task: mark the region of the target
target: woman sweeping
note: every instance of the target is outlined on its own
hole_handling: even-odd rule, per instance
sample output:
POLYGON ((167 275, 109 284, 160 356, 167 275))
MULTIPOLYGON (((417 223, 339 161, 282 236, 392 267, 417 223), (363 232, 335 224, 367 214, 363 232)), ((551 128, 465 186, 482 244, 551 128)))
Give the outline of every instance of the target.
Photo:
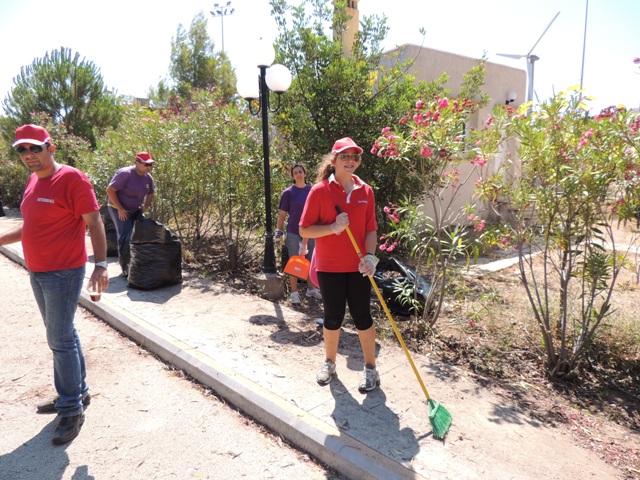
POLYGON ((304 238, 316 239, 316 257, 317 275, 323 300, 324 314, 323 332, 325 348, 325 360, 316 375, 316 381, 322 385, 329 384, 336 371, 336 359, 341 329, 347 303, 356 327, 364 358, 363 379, 359 386, 359 392, 364 393, 374 390, 381 382, 376 368, 375 349, 376 335, 370 308, 371 284, 367 276, 374 273, 378 260, 375 255, 377 243, 377 226, 375 216, 375 205, 373 189, 354 174, 360 163, 363 150, 350 138, 346 137, 335 142, 331 153, 326 156, 318 169, 317 183, 311 188, 300 222, 300 235, 304 238), (362 252, 367 252, 362 263, 358 257, 345 230, 348 225, 362 252))

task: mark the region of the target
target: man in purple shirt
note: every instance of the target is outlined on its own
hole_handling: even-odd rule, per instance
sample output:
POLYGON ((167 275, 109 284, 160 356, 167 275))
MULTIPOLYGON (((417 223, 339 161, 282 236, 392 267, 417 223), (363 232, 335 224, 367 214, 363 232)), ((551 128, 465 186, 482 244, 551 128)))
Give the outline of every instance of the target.
POLYGON ((119 169, 110 182, 107 191, 109 212, 115 226, 118 240, 118 254, 123 276, 128 276, 130 257, 130 240, 132 235, 134 223, 149 207, 153 199, 155 190, 154 182, 150 172, 156 162, 148 152, 139 152, 135 158, 136 165, 119 169))

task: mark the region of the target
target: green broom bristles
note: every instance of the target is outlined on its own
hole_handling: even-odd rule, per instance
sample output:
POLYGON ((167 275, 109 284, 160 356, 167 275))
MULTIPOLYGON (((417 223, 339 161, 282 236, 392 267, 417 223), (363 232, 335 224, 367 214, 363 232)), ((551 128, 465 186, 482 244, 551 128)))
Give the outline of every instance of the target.
POLYGON ((429 413, 429 419, 432 426, 432 432, 435 439, 443 439, 452 424, 452 416, 440 403, 430 398, 428 399, 429 413))

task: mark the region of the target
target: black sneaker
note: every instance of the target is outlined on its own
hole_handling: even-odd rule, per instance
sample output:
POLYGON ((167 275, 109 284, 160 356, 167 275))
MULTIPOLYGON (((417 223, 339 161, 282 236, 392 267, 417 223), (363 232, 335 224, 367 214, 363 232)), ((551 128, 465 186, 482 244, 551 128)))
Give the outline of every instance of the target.
MULTIPOLYGON (((56 397, 46 400, 42 402, 37 405, 37 413, 55 413, 56 411, 55 405, 59 397, 57 395, 56 397)), ((91 397, 88 393, 83 399, 82 403, 85 408, 91 403, 91 397)))
POLYGON ((62 417, 58 425, 55 430, 54 435, 51 442, 56 445, 61 445, 69 442, 77 437, 84 422, 84 413, 82 413, 77 415, 68 417, 62 417))

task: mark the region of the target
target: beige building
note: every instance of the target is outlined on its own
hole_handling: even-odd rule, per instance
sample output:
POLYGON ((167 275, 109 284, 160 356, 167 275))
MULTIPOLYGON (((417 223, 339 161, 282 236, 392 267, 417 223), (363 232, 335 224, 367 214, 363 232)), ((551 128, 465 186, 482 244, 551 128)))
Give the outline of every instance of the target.
MULTIPOLYGON (((385 53, 382 64, 391 64, 412 60, 413 64, 409 71, 417 80, 432 81, 446 73, 448 77, 445 87, 451 91, 450 97, 454 99, 458 96, 465 74, 478 64, 478 59, 414 45, 403 45, 385 53)), ((524 102, 526 94, 526 70, 514 68, 485 61, 486 78, 482 90, 492 98, 487 105, 475 112, 466 128, 482 129, 494 106, 507 104, 515 108, 524 102)), ((466 204, 473 201, 473 190, 479 172, 472 172, 473 167, 470 163, 459 167, 463 179, 471 172, 471 178, 457 194, 450 211, 457 212, 466 204)), ((515 152, 515 144, 505 144, 493 163, 488 163, 485 168, 495 169, 504 162, 508 151, 515 152)), ((477 205, 476 213, 489 221, 493 220, 493 212, 485 206, 477 205)), ((448 223, 464 223, 466 218, 450 218, 448 223)), ((517 175, 517 164, 509 171, 512 177, 517 175)), ((500 214, 507 214, 505 205, 499 205, 500 214)), ((425 205, 427 214, 433 218, 434 211, 425 205)), ((444 203, 448 203, 449 199, 445 194, 444 203)), ((452 192, 446 192, 449 196, 452 192)))
MULTIPOLYGON (((478 64, 479 59, 419 46, 406 44, 384 53, 382 63, 389 66, 411 60, 413 64, 409 71, 418 80, 431 81, 441 77, 443 73, 447 73, 448 79, 445 87, 451 91, 450 97, 454 98, 458 96, 465 74, 478 64)), ((525 101, 527 79, 525 70, 506 66, 485 61, 486 78, 482 90, 492 98, 487 105, 475 113, 466 128, 482 129, 494 106, 498 104, 507 104, 516 107, 525 101)), ((478 174, 470 163, 460 168, 462 179, 471 173, 471 177, 457 194, 449 210, 457 212, 466 204, 473 201, 473 191, 478 174)), ((344 55, 351 55, 355 34, 359 28, 358 0, 347 0, 347 14, 351 17, 347 23, 347 28, 342 37, 344 55)), ((515 150, 515 144, 506 144, 492 163, 488 163, 485 168, 494 170, 505 161, 507 152, 515 150)), ((492 211, 483 205, 477 205, 476 214, 490 221, 493 219, 492 211)), ((466 217, 449 218, 448 223, 466 223, 466 217)), ((509 170, 512 177, 517 177, 517 163, 509 170)), ((433 218, 434 213, 430 207, 425 205, 425 212, 433 218)), ((497 206, 502 214, 506 214, 506 205, 497 206)), ((445 196, 443 203, 447 204, 450 199, 445 196)), ((451 196, 451 191, 445 193, 451 196)))

